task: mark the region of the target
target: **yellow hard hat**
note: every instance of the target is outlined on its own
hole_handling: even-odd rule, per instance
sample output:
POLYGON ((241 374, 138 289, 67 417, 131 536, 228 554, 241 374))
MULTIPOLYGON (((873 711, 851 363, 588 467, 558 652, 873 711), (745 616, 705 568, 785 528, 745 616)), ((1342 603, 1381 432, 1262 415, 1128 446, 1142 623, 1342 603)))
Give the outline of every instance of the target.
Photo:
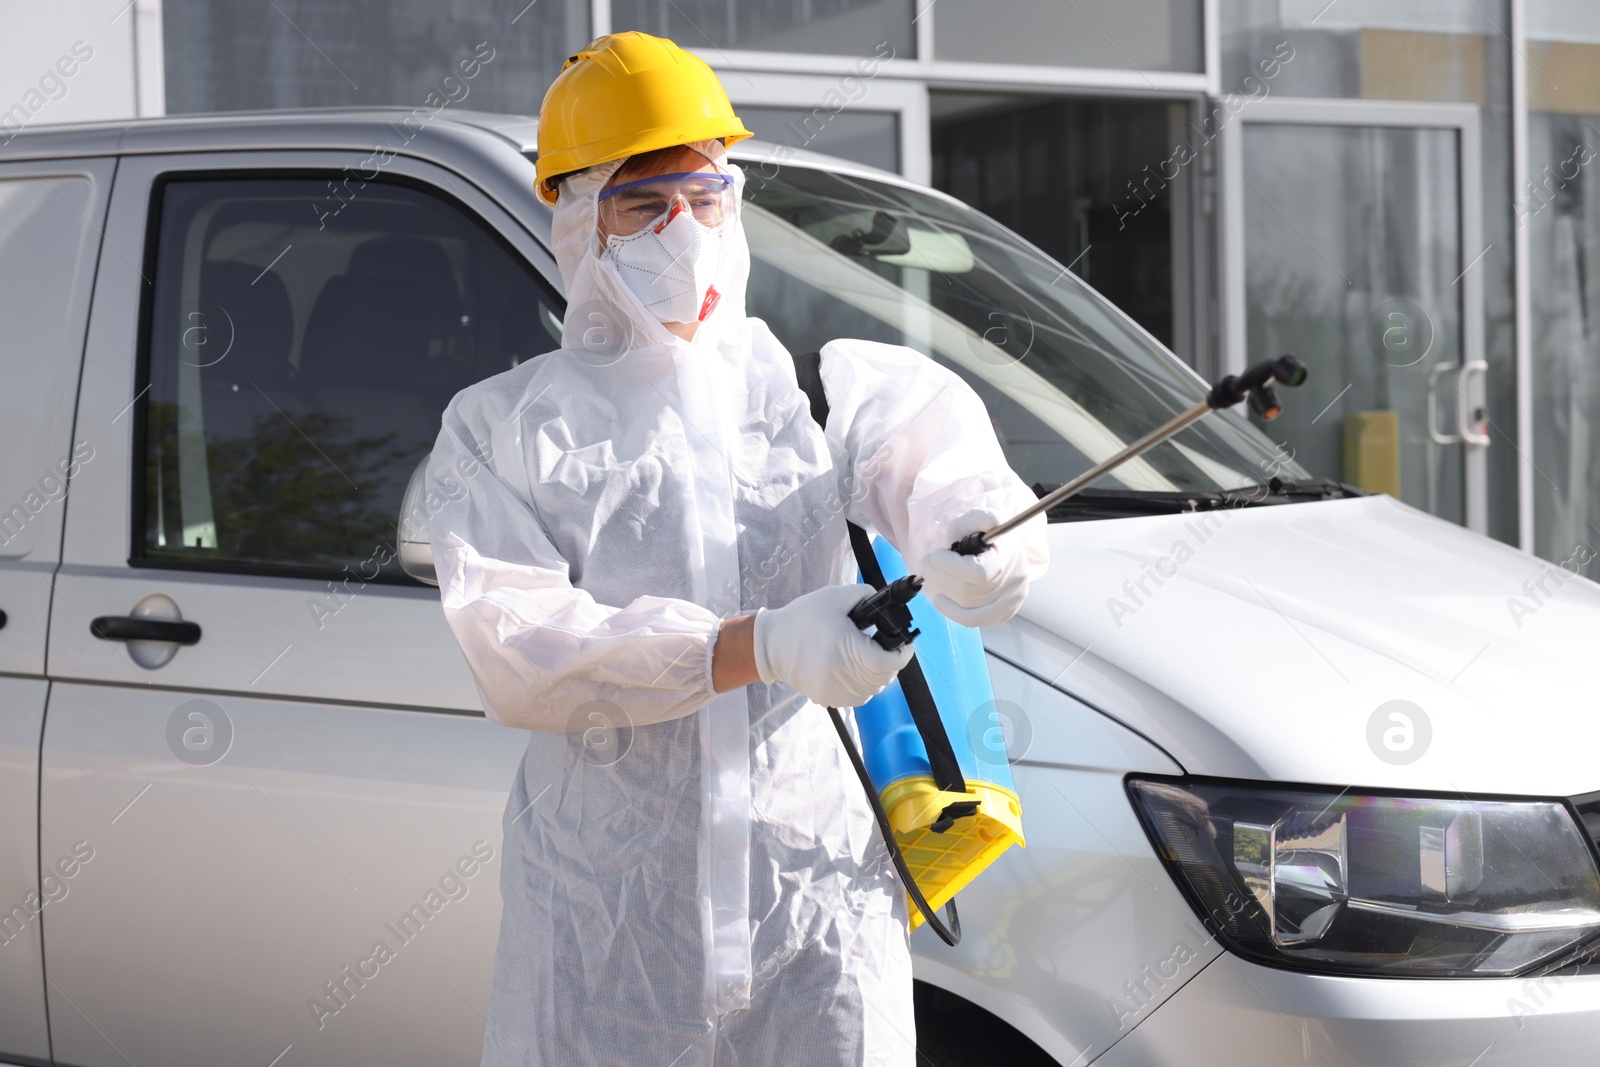
POLYGON ((709 66, 671 41, 635 31, 601 36, 567 60, 546 94, 539 114, 536 186, 540 198, 553 205, 558 196, 557 178, 595 165, 662 148, 719 138, 728 144, 753 136, 734 113, 724 89, 709 66))

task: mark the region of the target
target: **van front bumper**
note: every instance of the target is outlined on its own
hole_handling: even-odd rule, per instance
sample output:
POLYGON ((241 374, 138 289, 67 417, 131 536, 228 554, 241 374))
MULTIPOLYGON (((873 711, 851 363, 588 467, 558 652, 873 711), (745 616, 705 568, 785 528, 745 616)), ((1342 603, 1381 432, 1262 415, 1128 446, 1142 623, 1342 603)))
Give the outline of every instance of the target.
POLYGON ((1600 1061, 1600 975, 1494 980, 1372 979, 1313 975, 1258 966, 1224 952, 1093 1063, 1098 1067, 1517 1067, 1590 1067, 1600 1061))

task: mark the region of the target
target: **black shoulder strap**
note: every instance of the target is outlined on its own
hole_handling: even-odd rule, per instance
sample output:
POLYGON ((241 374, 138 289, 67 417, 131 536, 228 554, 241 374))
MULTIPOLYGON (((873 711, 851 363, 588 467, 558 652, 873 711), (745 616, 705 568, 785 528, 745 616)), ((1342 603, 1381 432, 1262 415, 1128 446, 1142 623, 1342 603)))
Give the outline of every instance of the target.
MULTIPOLYGON (((927 747, 932 775, 939 789, 966 794, 967 786, 918 659, 914 655, 898 677, 914 722, 927 747)), ((829 408, 820 373, 820 352, 793 355, 798 384, 808 399, 812 415, 820 426, 826 426, 829 408)), ((847 525, 854 554, 864 579, 875 588, 882 589, 887 583, 865 530, 851 521, 847 525)))
POLYGON ((820 374, 820 350, 792 356, 798 384, 802 391, 806 395, 814 421, 820 426, 826 427, 830 409, 820 374))
MULTIPOLYGON (((946 901, 942 922, 925 899, 905 859, 861 755, 837 708, 828 708, 830 717, 863 788, 892 862, 909 896, 930 928, 948 945, 955 946, 961 941, 961 926, 955 900, 946 901)), ((914 655, 898 676, 915 724, 929 752, 930 766, 938 788, 965 793, 966 785, 918 661, 914 655)), ((829 406, 820 375, 820 352, 793 355, 798 384, 808 399, 811 412, 818 425, 826 427, 829 406)), ((864 578, 878 590, 887 584, 865 530, 854 522, 846 522, 852 547, 864 578)), ((932 828, 943 834, 955 819, 976 813, 977 802, 961 802, 949 805, 932 828)))

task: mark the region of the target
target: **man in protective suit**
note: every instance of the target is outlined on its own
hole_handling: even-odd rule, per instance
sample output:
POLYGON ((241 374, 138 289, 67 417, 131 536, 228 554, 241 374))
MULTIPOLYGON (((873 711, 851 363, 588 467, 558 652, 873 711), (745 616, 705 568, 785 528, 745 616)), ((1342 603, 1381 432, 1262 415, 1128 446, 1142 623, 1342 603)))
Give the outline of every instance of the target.
POLYGON ((656 1065, 660 1067, 911 1067, 916 1058, 906 903, 863 793, 822 705, 856 707, 889 684, 911 652, 881 650, 845 614, 871 590, 855 583, 846 519, 872 527, 918 566, 936 608, 966 626, 1010 618, 1046 564, 1042 522, 1021 528, 978 557, 960 557, 944 546, 1032 503, 1034 496, 1008 468, 980 399, 956 376, 912 349, 847 339, 823 347, 820 370, 832 411, 825 431, 812 418, 788 351, 744 306, 749 256, 740 219, 741 172, 726 161, 725 145, 749 136, 710 68, 669 41, 631 32, 601 37, 568 61, 540 109, 538 192, 555 207, 551 237, 568 298, 562 347, 462 391, 448 406, 428 470, 430 490, 471 457, 490 457, 429 523, 443 606, 493 721, 534 731, 506 810, 501 922, 483 1065, 656 1065))

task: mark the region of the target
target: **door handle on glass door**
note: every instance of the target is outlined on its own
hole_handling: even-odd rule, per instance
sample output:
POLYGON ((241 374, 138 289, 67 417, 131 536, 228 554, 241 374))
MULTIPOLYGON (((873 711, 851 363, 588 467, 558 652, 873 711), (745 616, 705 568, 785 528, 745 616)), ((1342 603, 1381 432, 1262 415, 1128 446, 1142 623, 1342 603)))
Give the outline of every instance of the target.
POLYGON ((1465 363, 1461 368, 1457 381, 1457 427, 1460 439, 1469 446, 1486 447, 1491 443, 1487 428, 1488 421, 1484 406, 1472 404, 1469 398, 1469 385, 1473 375, 1485 376, 1488 368, 1487 362, 1482 359, 1465 363))
MULTIPOLYGON (((1426 419, 1428 436, 1433 443, 1442 446, 1461 444, 1464 439, 1460 434, 1440 434, 1437 423, 1437 381, 1444 374, 1463 369, 1457 365, 1441 362, 1432 367, 1428 375, 1426 394, 1426 419)), ((1458 405, 1458 427, 1463 426, 1458 405)))

